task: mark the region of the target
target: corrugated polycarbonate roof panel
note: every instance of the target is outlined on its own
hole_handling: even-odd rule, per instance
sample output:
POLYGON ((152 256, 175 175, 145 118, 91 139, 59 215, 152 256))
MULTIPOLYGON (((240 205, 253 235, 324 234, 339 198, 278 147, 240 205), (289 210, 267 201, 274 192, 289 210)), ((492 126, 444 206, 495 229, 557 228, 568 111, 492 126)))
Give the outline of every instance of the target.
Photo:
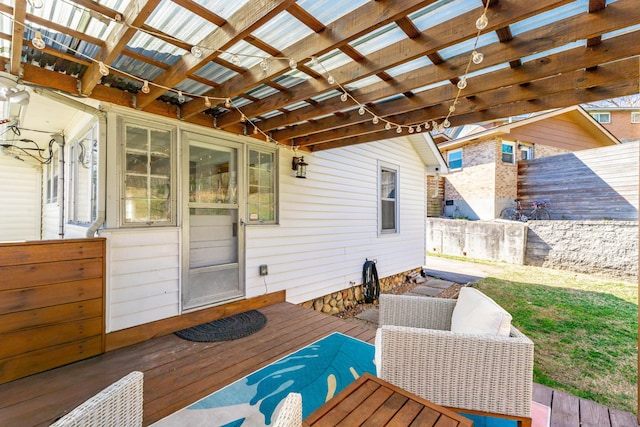
POLYGON ((220 54, 220 58, 233 63, 243 68, 248 69, 258 64, 265 58, 270 58, 270 55, 255 46, 248 43, 242 40, 241 40, 235 44, 224 52, 220 54))
POLYGON ((226 81, 239 74, 225 67, 219 65, 213 62, 209 62, 204 66, 197 70, 194 74, 216 83, 221 84, 226 81))
POLYGON ((185 50, 139 30, 130 40, 127 46, 130 49, 138 52, 158 61, 164 62, 169 65, 173 64, 177 59, 186 53, 185 50))
POLYGON ((363 55, 367 55, 401 41, 407 39, 407 35, 394 23, 385 26, 350 43, 350 45, 363 55))
POLYGON ((162 29, 162 32, 190 44, 196 44, 202 41, 204 37, 219 27, 186 9, 169 0, 163 0, 146 21, 146 24, 153 28, 162 29))
POLYGON ((195 3, 197 3, 216 14, 225 19, 227 19, 232 16, 235 12, 251 0, 194 0, 195 3))
POLYGON ((139 78, 151 81, 163 72, 162 69, 144 62, 135 59, 125 55, 119 55, 113 63, 112 66, 116 68, 139 78))
POLYGON ((552 23, 561 19, 580 14, 585 13, 588 9, 589 0, 577 0, 573 2, 523 20, 514 23, 509 26, 514 37, 520 34, 552 23))
POLYGON ((313 33, 311 29, 285 11, 281 13, 259 28, 252 33, 254 36, 270 45, 279 51, 283 51, 292 44, 313 33))
POLYGON ((414 70, 429 66, 434 64, 425 56, 423 56, 416 59, 386 70, 385 69, 386 73, 393 77, 401 75, 414 70))
POLYGON ((341 66, 354 62, 349 56, 345 54, 341 51, 336 49, 328 53, 317 58, 318 63, 316 65, 311 61, 306 64, 315 71, 321 74, 325 74, 330 71, 341 66))
MULTIPOLYGON (((446 60, 457 56, 463 54, 467 55, 471 53, 476 42, 475 38, 473 38, 457 44, 440 50, 438 52, 443 59, 446 60)), ((481 52, 483 46, 500 42, 495 32, 482 33, 477 41, 476 50, 481 52)))
POLYGON ((479 7, 483 4, 479 1, 459 0, 440 0, 409 15, 409 17, 417 28, 422 32, 432 27, 436 26, 445 22, 479 7))
POLYGON ((327 25, 350 12, 369 2, 371 0, 300 0, 296 3, 325 25, 327 25))

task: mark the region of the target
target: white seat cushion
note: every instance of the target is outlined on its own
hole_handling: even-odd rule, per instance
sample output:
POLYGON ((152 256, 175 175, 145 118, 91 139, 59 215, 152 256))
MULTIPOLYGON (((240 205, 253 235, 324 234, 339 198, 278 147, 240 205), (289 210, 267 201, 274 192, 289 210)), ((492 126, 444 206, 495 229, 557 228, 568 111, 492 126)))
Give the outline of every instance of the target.
POLYGON ((374 358, 374 362, 376 366, 376 373, 377 377, 381 377, 382 357, 382 328, 378 328, 376 332, 374 347, 375 349, 374 358))
POLYGON ((512 316, 490 298, 476 289, 469 287, 463 287, 460 292, 457 302, 452 314, 451 325, 451 332, 457 332, 509 336, 512 316))

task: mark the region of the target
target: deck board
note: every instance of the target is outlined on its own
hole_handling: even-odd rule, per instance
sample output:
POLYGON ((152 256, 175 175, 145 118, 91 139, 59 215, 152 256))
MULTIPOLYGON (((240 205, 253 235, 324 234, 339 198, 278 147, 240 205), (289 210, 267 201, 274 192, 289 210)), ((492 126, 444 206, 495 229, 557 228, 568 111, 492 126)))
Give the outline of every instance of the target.
MULTIPOLYGON (((66 412, 133 370, 144 371, 144 424, 148 425, 182 408, 254 371, 295 351, 333 332, 340 332, 373 344, 376 329, 320 313, 290 303, 280 303, 259 309, 268 319, 266 326, 260 331, 248 337, 232 341, 213 343, 199 343, 183 340, 173 334, 159 337, 82 361, 0 385, 0 425, 28 427, 48 425, 66 412)), ((613 427, 638 427, 635 415, 618 411, 536 384, 534 388, 534 400, 552 407, 552 427, 584 426, 613 427)))

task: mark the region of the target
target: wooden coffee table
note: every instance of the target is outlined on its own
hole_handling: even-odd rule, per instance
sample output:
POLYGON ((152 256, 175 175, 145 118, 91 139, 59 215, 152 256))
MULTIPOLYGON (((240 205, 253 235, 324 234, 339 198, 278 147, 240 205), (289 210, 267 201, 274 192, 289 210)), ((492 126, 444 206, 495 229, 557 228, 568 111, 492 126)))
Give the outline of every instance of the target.
POLYGON ((473 427, 472 421, 450 410, 437 405, 367 373, 351 384, 303 420, 303 426, 352 426, 356 425, 375 426, 392 426, 449 427, 473 427))

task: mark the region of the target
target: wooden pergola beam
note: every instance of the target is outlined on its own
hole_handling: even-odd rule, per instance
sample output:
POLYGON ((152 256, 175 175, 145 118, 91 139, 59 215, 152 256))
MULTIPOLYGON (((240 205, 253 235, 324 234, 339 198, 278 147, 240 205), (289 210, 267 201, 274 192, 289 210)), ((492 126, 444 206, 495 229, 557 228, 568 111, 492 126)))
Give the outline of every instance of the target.
MULTIPOLYGON (((163 87, 172 87, 184 79, 185 75, 193 73, 218 56, 222 52, 247 36, 253 31, 290 6, 296 0, 271 0, 258 3, 249 2, 233 14, 228 20, 227 24, 206 36, 198 45, 202 47, 203 53, 202 58, 197 58, 189 53, 185 54, 173 65, 154 80, 155 84, 160 86, 152 86, 150 93, 140 97, 139 105, 142 109, 159 97, 166 91, 163 87)), ((203 108, 199 112, 203 111, 207 108, 203 108)))
MULTIPOLYGON (((365 34, 373 29, 381 27, 400 18, 406 14, 426 6, 436 0, 396 0, 392 2, 369 2, 352 12, 337 19, 331 23, 322 31, 310 35, 283 50, 283 56, 289 57, 299 61, 305 61, 314 56, 319 56, 343 45, 365 34)), ((207 92, 207 96, 219 98, 234 97, 256 86, 274 78, 290 70, 288 63, 284 61, 272 61, 267 74, 257 65, 248 70, 241 76, 234 77, 221 85, 217 88, 207 92)), ((184 107, 186 116, 205 110, 204 101, 197 98, 184 107)), ((237 112, 228 113, 237 119, 218 124, 222 127, 232 123, 240 121, 241 117, 237 112)), ((256 117, 252 113, 246 117, 256 117)))
MULTIPOLYGON (((353 63, 331 70, 331 75, 339 82, 344 85, 402 64, 428 54, 435 53, 443 48, 451 46, 474 37, 476 33, 475 22, 484 9, 477 8, 454 19, 428 29, 418 37, 401 41, 372 53, 368 55, 366 62, 358 63, 353 63), (397 54, 402 51, 402 55, 397 54)), ((338 87, 321 80, 315 81, 309 81, 298 84, 285 93, 276 94, 266 98, 243 109, 245 116, 253 118, 265 113, 284 107, 290 104, 310 97, 321 91, 323 85, 325 91, 338 87)), ((503 9, 490 10, 488 31, 500 28, 538 13, 540 9, 546 9, 567 2, 567 0, 540 0, 536 2, 512 0, 518 6, 501 3, 503 9)), ((229 112, 218 118, 219 126, 223 128, 239 120, 238 112, 229 112)), ((464 68, 460 65, 456 67, 458 76, 463 73, 464 68)))
MULTIPOLYGON (((568 18, 546 27, 535 29, 519 35, 518 39, 506 44, 498 43, 483 47, 485 54, 484 68, 512 61, 537 51, 544 51, 574 40, 587 38, 592 34, 609 32, 637 22, 638 16, 633 11, 636 7, 633 0, 619 0, 601 13, 607 13, 607 19, 597 18, 587 13, 568 18)), ((366 104, 417 88, 422 87, 455 77, 458 69, 466 64, 469 55, 465 53, 449 59, 447 68, 431 66, 411 71, 397 77, 397 82, 392 85, 380 82, 352 92, 361 103, 366 104)), ((263 130, 272 130, 294 123, 298 123, 345 108, 345 104, 336 97, 313 106, 301 108, 284 115, 265 120, 261 124, 263 130)), ((437 91, 447 90, 447 95, 434 95, 434 90, 429 91, 434 104, 450 101, 456 95, 454 85, 436 88, 437 91)), ((286 135, 285 139, 310 133, 316 129, 323 130, 319 127, 300 125, 305 127, 296 130, 292 128, 280 132, 286 135)), ((538 71, 548 69, 549 65, 541 64, 546 66, 526 70, 534 74, 534 79, 541 78, 538 71)), ((464 94, 466 96, 478 90, 477 84, 469 85, 464 94)), ((599 64, 590 60, 589 65, 575 62, 573 69, 599 64)), ((494 78, 484 78, 480 81, 489 81, 494 85, 502 81, 494 78)), ((634 47, 623 41, 629 51, 628 55, 633 55, 634 47)), ((581 57, 583 48, 571 50, 581 57)), ((571 65, 571 60, 565 60, 563 65, 571 65)), ((527 78, 521 69, 517 74, 527 78)), ((343 121, 343 126, 354 123, 343 121)), ((622 53, 614 46, 618 54, 622 53)), ((360 117, 361 121, 366 118, 360 117)), ((414 105, 415 101, 409 104, 414 105)))
MULTIPOLYGON (((609 84, 615 84, 640 77, 636 59, 627 59, 599 66, 597 72, 591 72, 581 69, 571 72, 567 72, 533 81, 525 86, 515 84, 480 93, 473 97, 473 100, 461 99, 456 109, 456 115, 449 117, 453 127, 469 123, 461 123, 460 116, 478 111, 499 108, 504 109, 522 102, 535 100, 539 98, 570 90, 579 90, 603 86, 609 84)), ((291 142, 297 146, 307 146, 343 138, 348 138, 364 134, 379 132, 383 125, 379 123, 375 125, 368 120, 359 124, 341 127, 335 127, 327 131, 295 139, 291 142)), ((438 120, 447 115, 449 106, 445 104, 439 104, 434 106, 417 109, 408 113, 388 116, 388 119, 396 122, 404 120, 423 123, 432 119, 438 120)), ((282 142, 288 141, 281 134, 273 133, 274 138, 282 142)), ((503 117, 518 115, 514 113, 503 117)), ((351 115, 358 115, 354 110, 351 115)), ((347 121, 350 117, 344 117, 347 121)), ((408 131, 404 128, 403 133, 408 131)))

